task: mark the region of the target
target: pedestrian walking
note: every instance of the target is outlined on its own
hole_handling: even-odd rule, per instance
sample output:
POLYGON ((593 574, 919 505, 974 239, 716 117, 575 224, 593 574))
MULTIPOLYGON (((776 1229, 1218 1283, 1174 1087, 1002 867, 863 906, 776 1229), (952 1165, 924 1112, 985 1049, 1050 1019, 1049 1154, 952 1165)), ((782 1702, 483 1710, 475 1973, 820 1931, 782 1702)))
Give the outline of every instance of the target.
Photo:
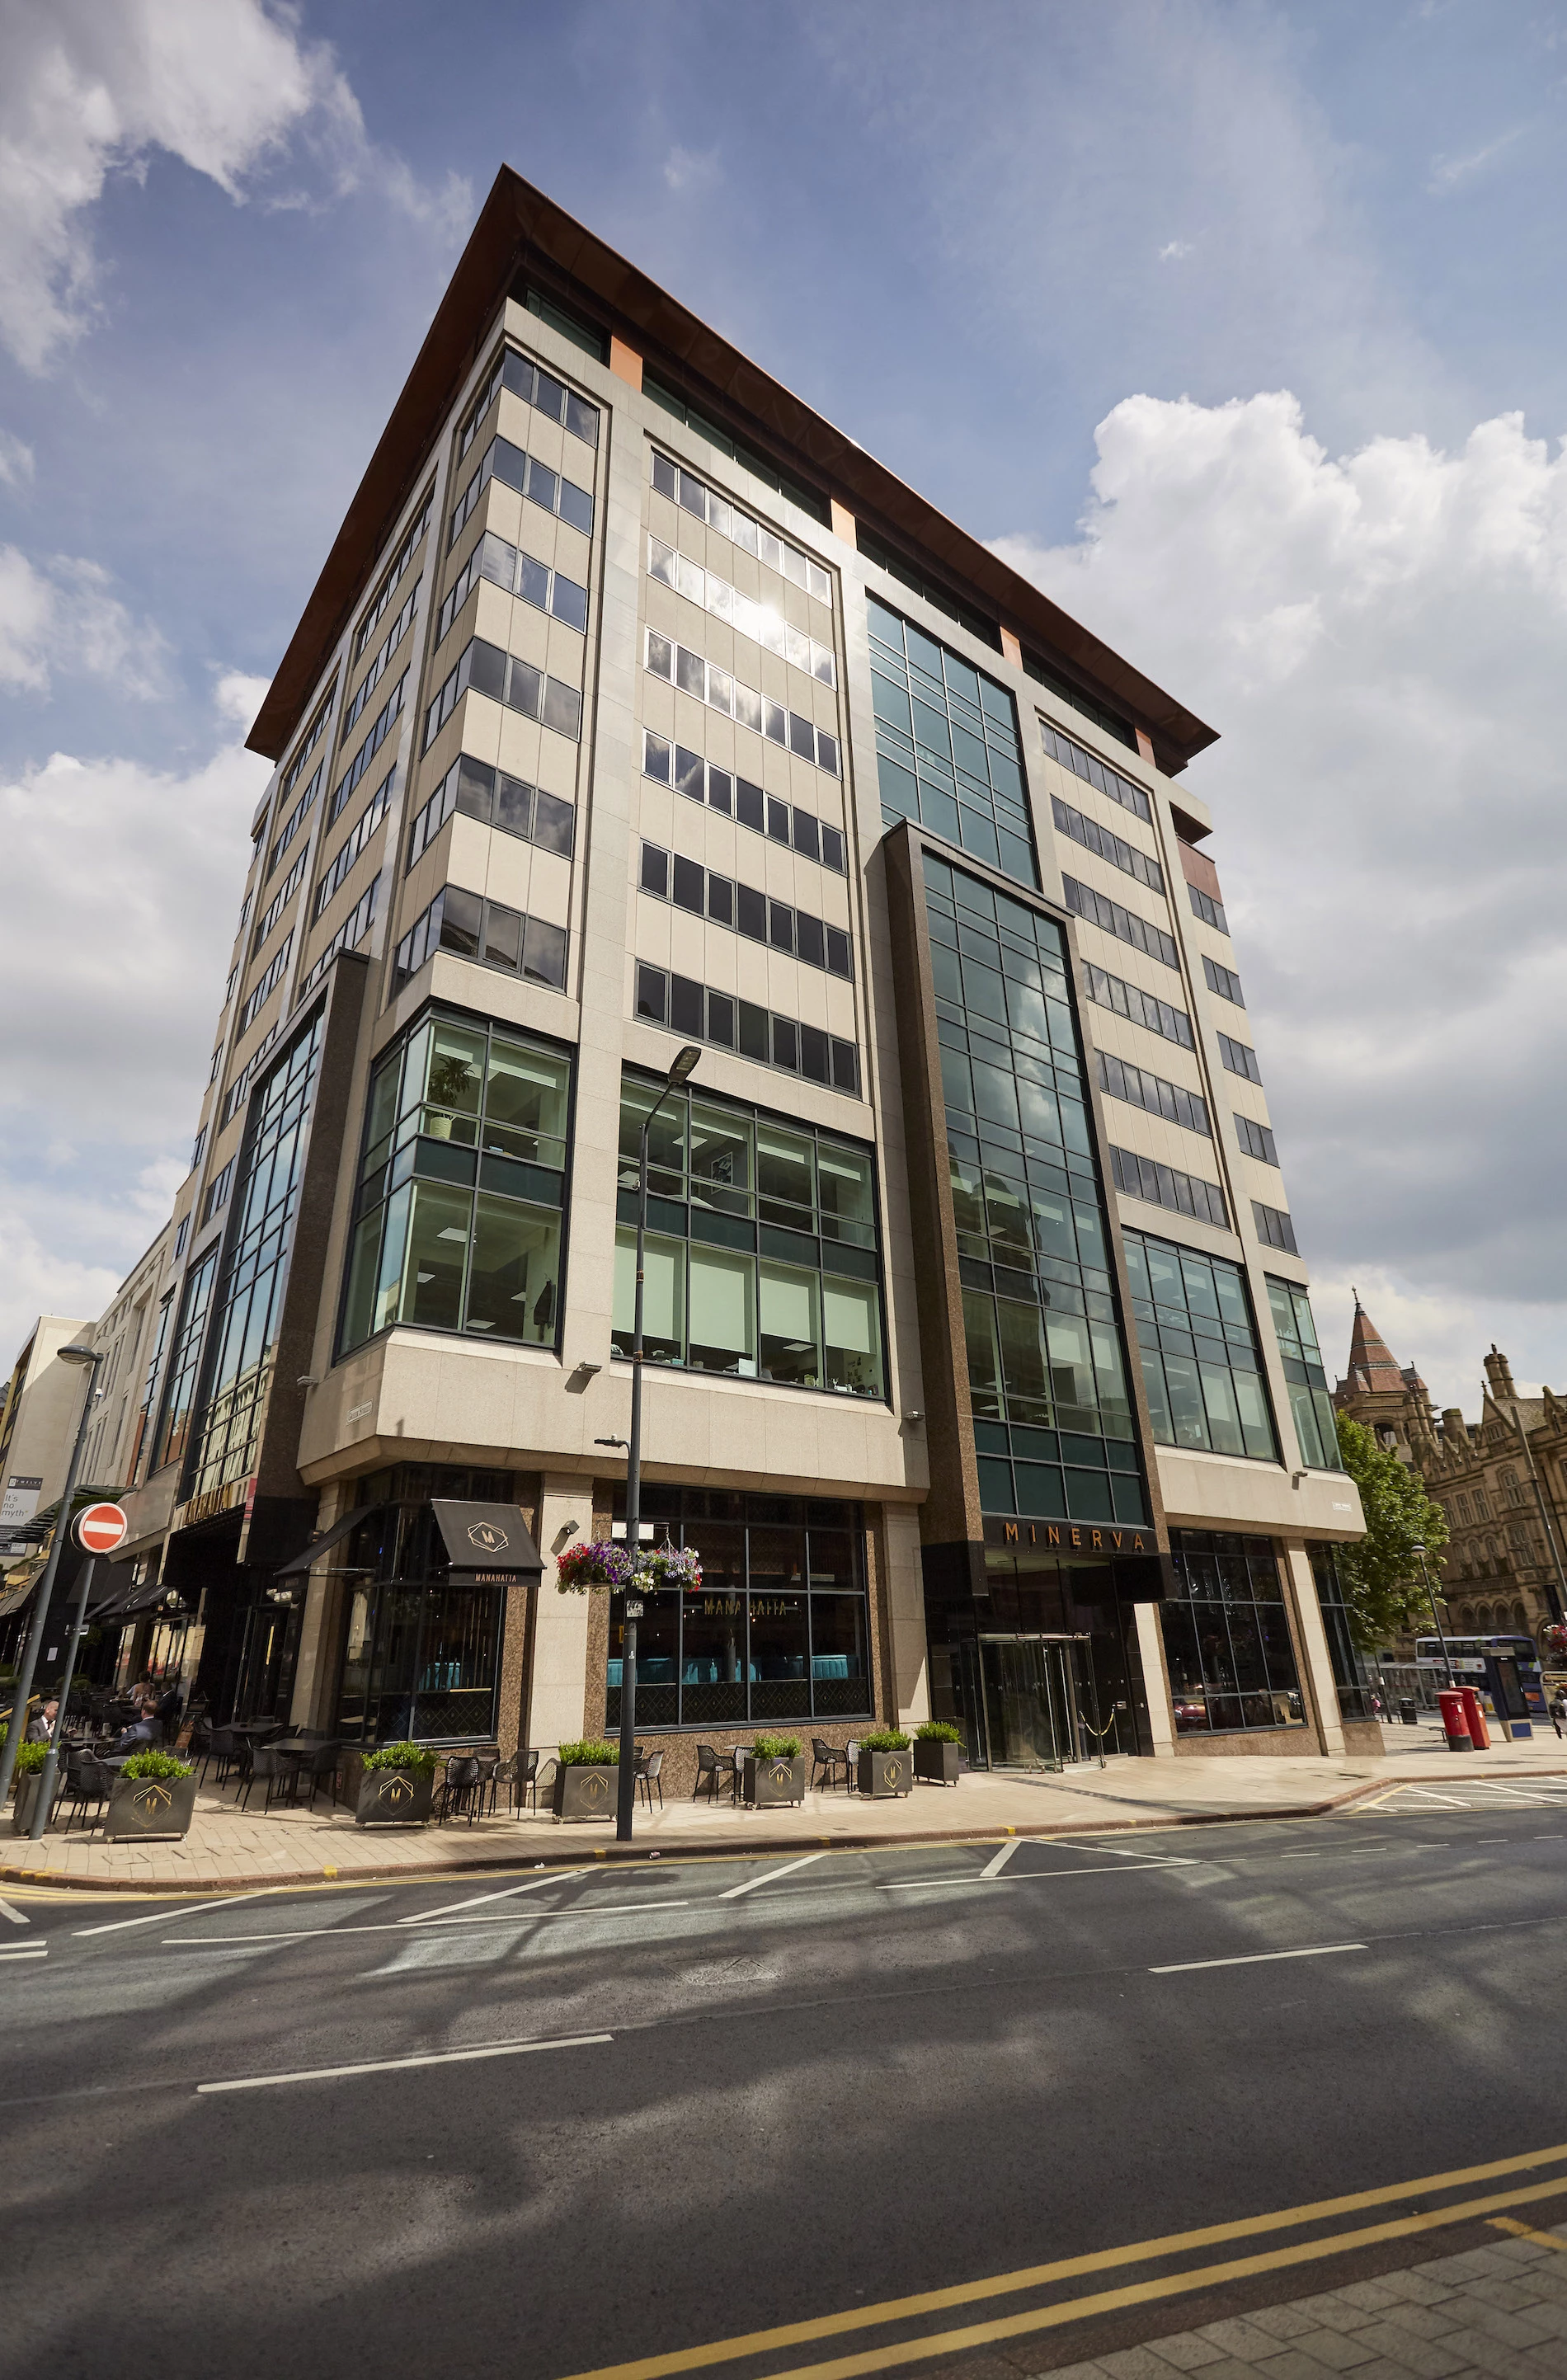
POLYGON ((1562 1739, 1567 1723, 1567 1687, 1559 1685, 1549 1706, 1549 1712, 1558 1740, 1562 1739))

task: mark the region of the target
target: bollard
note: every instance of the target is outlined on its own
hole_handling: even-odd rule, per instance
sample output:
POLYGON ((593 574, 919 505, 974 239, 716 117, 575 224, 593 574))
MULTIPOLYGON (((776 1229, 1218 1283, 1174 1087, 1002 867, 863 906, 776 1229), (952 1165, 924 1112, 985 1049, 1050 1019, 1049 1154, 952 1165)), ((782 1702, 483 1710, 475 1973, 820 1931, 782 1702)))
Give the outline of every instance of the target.
MULTIPOLYGON (((1489 1737, 1479 1694, 1473 1687, 1465 1687, 1461 1690, 1467 1730, 1475 1748, 1483 1752, 1490 1748, 1489 1737)), ((1500 1721, 1500 1726, 1505 1732, 1505 1721, 1500 1721)))
POLYGON ((1448 1748, 1453 1752, 1468 1752, 1475 1748, 1467 1723, 1464 1694, 1458 1688, 1440 1691, 1438 1698, 1448 1748))

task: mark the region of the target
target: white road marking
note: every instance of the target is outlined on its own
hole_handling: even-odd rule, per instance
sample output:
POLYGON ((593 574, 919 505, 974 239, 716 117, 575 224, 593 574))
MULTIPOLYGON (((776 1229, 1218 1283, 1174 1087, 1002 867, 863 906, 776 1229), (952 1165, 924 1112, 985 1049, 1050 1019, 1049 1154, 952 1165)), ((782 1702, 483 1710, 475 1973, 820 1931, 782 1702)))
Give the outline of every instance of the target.
MULTIPOLYGON (((239 1944, 287 1943, 313 1938, 335 1939, 356 1935, 381 1933, 402 1934, 408 1938, 402 1920, 380 1923, 289 1930, 275 1930, 229 1937, 166 1937, 161 1946, 191 1949, 239 1944)), ((683 1900, 659 1902, 653 1909, 644 1911, 639 1904, 606 1902, 593 1906, 557 1911, 498 1912, 492 1916, 455 1917, 443 1922, 449 1926, 524 1925, 547 1920, 565 1921, 608 1915, 659 1914, 665 1909, 698 1905, 683 1900)))
POLYGON ((1002 1845, 982 1870, 978 1880, 990 1880, 999 1875, 1025 1839, 1015 1837, 1002 1845))
POLYGON ((1166 1974, 1246 1964, 1339 1954, 1367 1949, 1367 1946, 1356 1942, 1302 1949, 1150 1967, 1148 1972, 1156 1974, 1166 1974))
POLYGON ((0 1898, 0 1915, 15 1925, 27 1926, 30 1922, 28 1917, 7 1901, 0 1898))
POLYGON ((721 1901, 739 1898, 816 1862, 827 1855, 826 1851, 820 1851, 797 1859, 739 1886, 729 1888, 716 1897, 721 1901))
POLYGON ((528 2041, 278 2073, 197 2084, 198 2096, 379 2072, 409 2070, 452 2062, 465 2062, 612 2043, 613 2034, 603 2034, 528 2041))
POLYGON ((1087 1850, 1138 1862, 1143 1864, 1170 1866, 1208 1864, 1192 1857, 1165 1855, 1155 1856, 1132 1849, 1097 1843, 1073 1844, 1071 1848, 1087 1850))
POLYGON ((1057 1877, 1095 1877, 1103 1879, 1113 1874, 1128 1875, 1137 1872, 1139 1867, 1162 1868, 1177 1863, 1149 1860, 1117 1871, 1098 1871, 1083 1867, 1026 1872, 1020 1875, 999 1877, 984 1873, 977 1876, 931 1877, 882 1884, 874 1888, 882 1891, 937 1888, 953 1887, 967 1888, 990 1882, 999 1882, 1005 1885, 1057 1877))
POLYGON ((39 1944, 4 1949, 0 1949, 0 1961, 41 1959, 47 1955, 47 1943, 39 1944))
POLYGON ((181 1916, 203 1913, 226 1906, 237 1905, 283 1888, 279 1886, 258 1888, 221 1900, 194 1902, 186 1910, 163 1908, 148 1914, 83 1929, 74 1929, 78 1939, 131 1928, 154 1922, 176 1922, 181 1916))
POLYGON ((421 1912, 395 1922, 405 1926, 419 1925, 499 1900, 512 1899, 589 1871, 580 1870, 553 1870, 515 1887, 477 1896, 428 1912, 421 1912))

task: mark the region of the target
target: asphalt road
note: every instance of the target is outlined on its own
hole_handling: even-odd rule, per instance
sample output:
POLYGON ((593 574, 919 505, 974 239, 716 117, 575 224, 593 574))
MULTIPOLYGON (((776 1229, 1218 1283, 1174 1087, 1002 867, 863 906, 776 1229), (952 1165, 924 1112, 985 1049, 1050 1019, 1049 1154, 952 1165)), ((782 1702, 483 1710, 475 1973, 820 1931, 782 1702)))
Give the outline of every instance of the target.
MULTIPOLYGON (((1013 2313, 1114 2280, 1139 2289, 1221 2250, 1138 2246, 1196 2227, 1231 2227, 1242 2252, 1299 2250, 1372 2214, 1327 2215, 1314 2203, 1358 2196, 1410 2227, 1512 2186, 1512 2204, 1567 2181, 1561 2032, 1567 1906, 1567 1791, 1544 1786, 1516 1806, 1386 1809, 1328 1820, 744 1861, 652 1864, 164 1904, 7 1893, 0 1925, 0 2371, 139 2380, 374 2373, 379 2380, 553 2380, 640 2359, 746 2376, 903 2367, 904 2350, 978 2313, 1013 2313), (820 2338, 698 2359, 703 2344, 827 2317, 820 2338), (1511 2179, 1421 2180, 1552 2150, 1511 2179), (951 2307, 863 2311, 929 2291, 952 2292, 951 2307), (986 2292, 978 2284, 1045 2263, 1053 2270, 986 2292)), ((1049 2330, 1029 2370, 1088 2354, 1082 2325, 1049 2330)), ((1284 2271, 1275 2296, 1353 2277, 1342 2259, 1284 2271)), ((1187 2318, 1180 2296, 1115 2318, 1151 2336, 1187 2318)), ((1412 2262, 1454 2245, 1449 2230, 1379 2252, 1412 2262)), ((1563 2220, 1567 2188, 1538 2211, 1563 2220)))

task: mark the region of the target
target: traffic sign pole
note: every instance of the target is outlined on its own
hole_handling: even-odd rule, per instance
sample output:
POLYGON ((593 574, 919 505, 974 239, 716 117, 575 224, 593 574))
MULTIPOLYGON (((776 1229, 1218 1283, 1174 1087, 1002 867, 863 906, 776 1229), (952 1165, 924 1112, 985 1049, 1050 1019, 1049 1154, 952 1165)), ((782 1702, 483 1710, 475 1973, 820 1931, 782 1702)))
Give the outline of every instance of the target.
POLYGON ((0 1810, 4 1809, 14 1774, 18 1754, 27 1722, 27 1710, 55 1582, 68 1527, 71 1508, 95 1401, 96 1381, 103 1357, 95 1352, 68 1350, 73 1361, 86 1360, 91 1367, 80 1419, 73 1447, 44 1575, 38 1590, 38 1604, 13 1695, 11 1717, 0 1755, 0 1810))

